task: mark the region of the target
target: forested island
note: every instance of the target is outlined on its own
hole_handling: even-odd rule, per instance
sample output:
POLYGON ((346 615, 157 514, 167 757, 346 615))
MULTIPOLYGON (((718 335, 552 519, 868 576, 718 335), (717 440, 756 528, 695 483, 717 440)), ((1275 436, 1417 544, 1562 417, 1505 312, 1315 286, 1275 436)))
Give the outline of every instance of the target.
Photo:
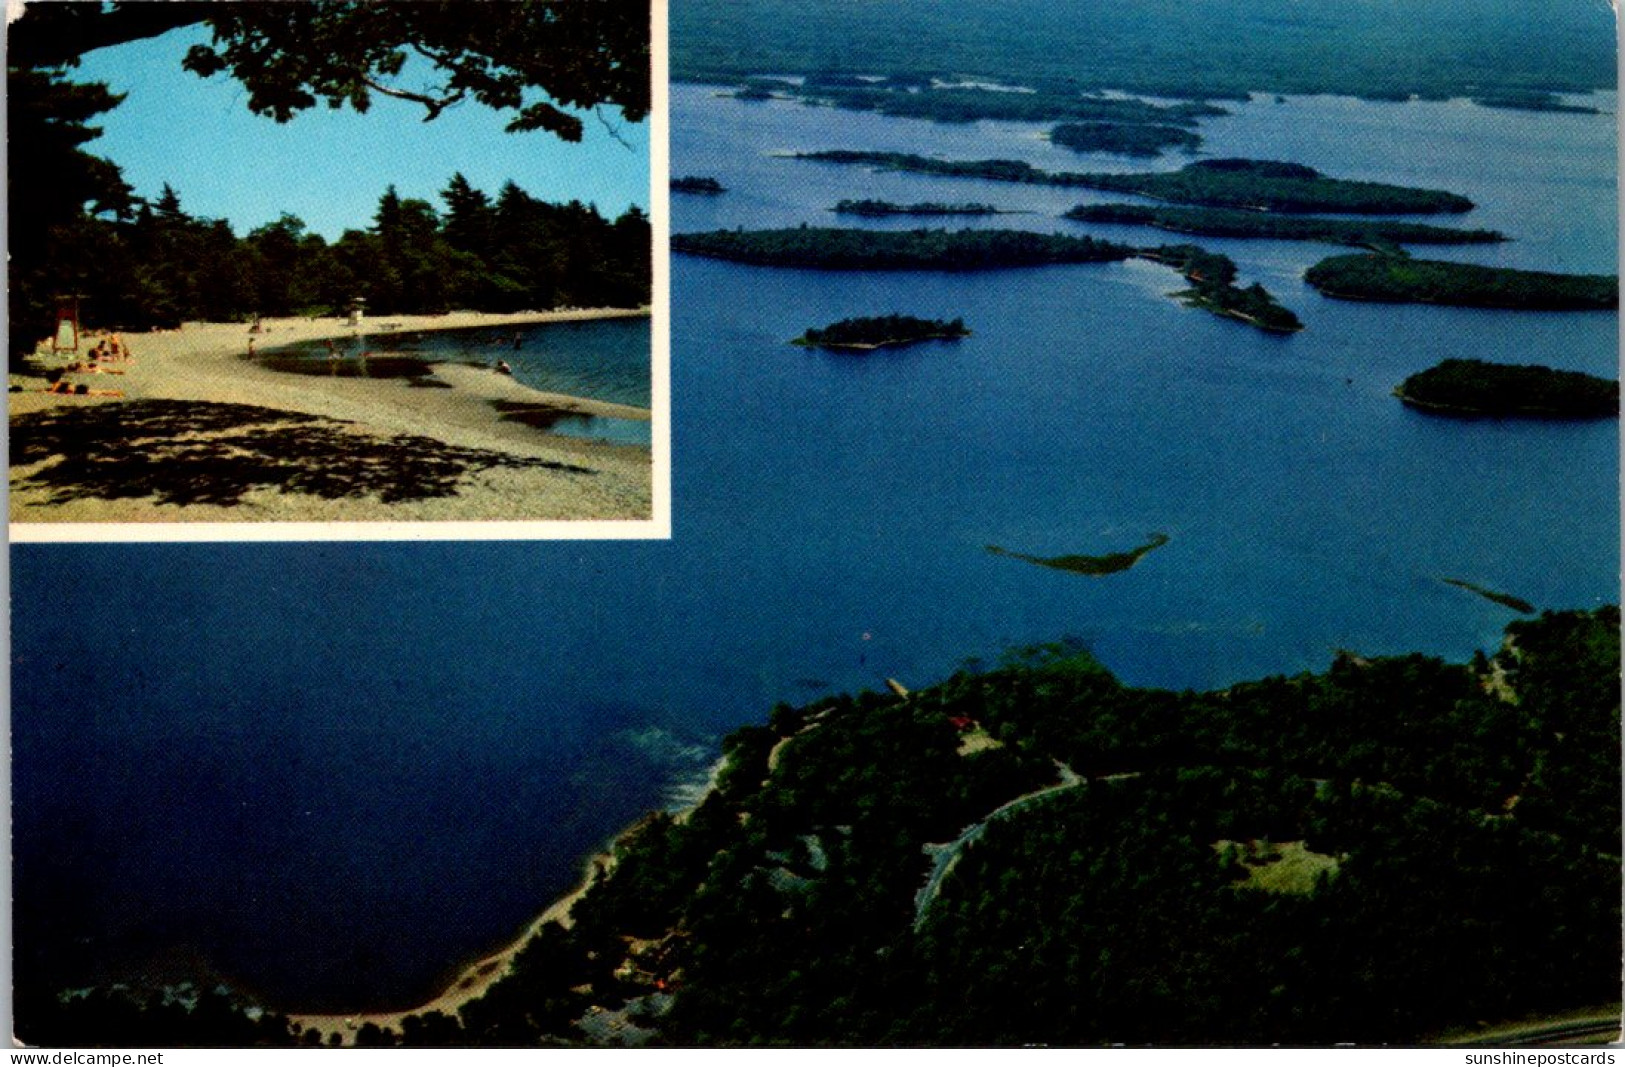
POLYGON ((1290 333, 1300 331, 1304 326, 1294 313, 1280 305, 1260 283, 1243 288, 1236 285, 1237 271, 1234 262, 1224 255, 1210 252, 1194 245, 1175 245, 1143 250, 1138 254, 1143 258, 1173 267, 1192 284, 1192 289, 1175 295, 1189 305, 1250 324, 1267 332, 1290 333))
MULTIPOLYGON (((357 1044, 517 1046, 552 1042, 831 1046, 1423 1044, 1448 1029, 1617 1002, 1620 947, 1619 610, 1610 607, 1510 623, 1502 649, 1459 665, 1420 655, 1369 658, 1341 652, 1328 670, 1195 693, 1123 685, 1075 642, 1034 648, 919 690, 828 696, 733 732, 704 801, 679 816, 654 812, 620 837, 563 924, 545 923, 502 979, 456 1013, 410 1014, 398 1028, 362 1025, 357 1044)), ((43 1045, 322 1044, 331 1036, 268 1013, 250 1020, 219 993, 142 1008, 117 990, 64 999, 19 989, 19 1030, 43 1045)))
POLYGON ((1475 416, 1549 418, 1613 418, 1619 413, 1619 382, 1579 372, 1558 370, 1543 366, 1498 364, 1477 360, 1449 359, 1407 378, 1393 392, 1406 403, 1428 411, 1475 416))
POLYGON ((1468 307, 1552 311, 1577 310, 1611 310, 1618 307, 1618 276, 1561 274, 1442 261, 1417 260, 1400 254, 1334 256, 1310 267, 1304 279, 1327 297, 1393 303, 1421 303, 1468 307))
POLYGON ((1074 175, 1072 184, 1148 196, 1161 200, 1202 206, 1296 213, 1407 214, 1461 213, 1474 207, 1469 199, 1449 192, 1326 177, 1313 168, 1294 163, 1243 159, 1207 159, 1191 163, 1177 171, 1147 174, 1100 174, 1074 175))
POLYGON ((791 343, 802 346, 836 349, 870 350, 886 347, 903 347, 929 340, 952 340, 970 336, 970 331, 959 317, 950 320, 928 319, 896 314, 882 316, 847 318, 821 328, 809 328, 791 343))
POLYGON ((1074 206, 1063 217, 1080 222, 1144 225, 1176 233, 1229 238, 1311 241, 1386 251, 1403 244, 1430 244, 1447 245, 1493 243, 1506 240, 1505 235, 1492 230, 1443 227, 1426 224, 1385 220, 1334 219, 1218 208, 1112 203, 1074 206))
POLYGON ((1170 147, 1189 152, 1197 151, 1202 142, 1201 136, 1194 131, 1176 126, 1145 123, 1096 122, 1062 124, 1053 128, 1048 136, 1053 143, 1081 152, 1097 152, 1136 157, 1157 157, 1170 147))
POLYGON ((708 195, 715 195, 725 192, 725 188, 715 177, 693 176, 685 176, 670 180, 670 189, 675 192, 708 195))
MULTIPOLYGON (((938 84, 934 78, 899 77, 873 80, 841 75, 812 75, 800 84, 782 83, 774 88, 778 93, 811 104, 947 123, 965 123, 982 120, 1046 122, 1068 120, 1128 128, 1137 126, 1192 127, 1199 119, 1227 114, 1225 108, 1205 102, 1158 104, 1143 100, 1086 93, 1061 85, 1023 92, 938 84)), ((739 92, 751 92, 756 87, 748 82, 739 92)))
POLYGON ((1173 294, 1188 304, 1271 332, 1290 333, 1303 328, 1295 314, 1279 305, 1262 285, 1236 286, 1236 265, 1227 257, 1189 245, 1142 249, 1094 239, 1016 230, 929 230, 893 231, 803 227, 767 230, 727 230, 671 235, 672 251, 767 266, 839 270, 979 270, 1048 264, 1119 261, 1139 257, 1172 266, 1193 284, 1190 290, 1173 294))
POLYGON ((837 270, 977 270, 1045 264, 1122 261, 1135 254, 1133 248, 1090 238, 1012 230, 933 230, 887 231, 800 226, 792 228, 760 230, 727 230, 671 235, 672 251, 762 265, 837 270))
POLYGON ((1032 184, 1094 188, 1201 206, 1293 213, 1369 214, 1463 213, 1474 206, 1471 200, 1450 192, 1326 177, 1314 169, 1294 163, 1241 159, 1198 160, 1170 173, 1103 173, 1047 172, 1023 161, 994 159, 949 161, 907 153, 860 150, 826 150, 791 154, 791 158, 843 164, 867 165, 886 170, 1032 184))
POLYGON ((964 203, 923 202, 908 204, 903 204, 871 199, 842 199, 835 205, 833 212, 868 217, 907 216, 987 216, 1007 213, 990 204, 970 202, 964 203))

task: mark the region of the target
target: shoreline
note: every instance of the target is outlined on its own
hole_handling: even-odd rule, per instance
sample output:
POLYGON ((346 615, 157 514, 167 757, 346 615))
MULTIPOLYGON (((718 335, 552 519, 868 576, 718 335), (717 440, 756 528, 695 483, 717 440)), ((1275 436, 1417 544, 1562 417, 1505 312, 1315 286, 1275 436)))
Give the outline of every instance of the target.
MULTIPOLYGON (((548 922, 557 922, 567 930, 572 924, 571 909, 616 867, 615 850, 620 841, 650 817, 648 812, 614 832, 608 843, 591 854, 584 863, 582 878, 571 890, 549 904, 538 916, 528 922, 517 937, 457 970, 454 978, 436 995, 416 1007, 394 1010, 314 1013, 310 1012, 286 1012, 289 1022, 306 1030, 317 1029, 326 1037, 338 1032, 346 1046, 353 1045, 359 1028, 369 1023, 399 1031, 404 1017, 440 1011, 455 1017, 463 1005, 484 995, 488 989, 507 974, 512 961, 548 922)), ((728 758, 721 754, 709 768, 705 782, 691 801, 676 808, 665 808, 678 823, 688 820, 714 791, 728 758)))
POLYGON ((340 338, 382 338, 417 333, 648 317, 647 308, 384 316, 353 327, 344 318, 262 320, 258 334, 242 323, 189 323, 177 330, 124 335, 131 361, 104 364, 100 372, 68 371, 85 353, 37 354, 29 362, 44 371, 65 371, 62 380, 117 395, 62 395, 45 392, 45 378, 12 373, 9 400, 13 439, 10 520, 15 523, 308 522, 650 519, 652 512, 652 448, 556 434, 513 415, 519 409, 543 410, 560 418, 652 419, 651 409, 536 390, 494 370, 448 362, 432 364, 417 388, 402 379, 305 375, 273 370, 254 358, 294 344, 340 338), (155 485, 165 479, 211 485, 209 471, 187 472, 183 463, 209 447, 238 461, 240 482, 217 494, 109 491, 116 465, 158 445, 173 450, 142 471, 155 485), (71 447, 47 434, 31 453, 17 448, 19 424, 35 428, 56 422, 90 426, 98 444, 84 469, 69 469, 71 447), (435 484, 414 494, 410 475, 394 482, 379 473, 379 455, 415 450, 423 457, 419 473, 435 484), (307 489, 305 482, 334 472, 354 482, 307 489), (110 407, 143 402, 140 418, 125 421, 110 407), (440 476, 433 465, 453 460, 454 474, 440 476), (267 432, 265 424, 298 427, 267 432))

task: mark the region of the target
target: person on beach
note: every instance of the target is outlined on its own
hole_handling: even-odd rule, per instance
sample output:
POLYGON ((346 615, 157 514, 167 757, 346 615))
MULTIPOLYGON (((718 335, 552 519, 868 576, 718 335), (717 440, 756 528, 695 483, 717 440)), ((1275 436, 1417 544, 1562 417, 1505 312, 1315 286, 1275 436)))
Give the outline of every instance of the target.
POLYGON ((497 373, 509 376, 512 376, 513 372, 512 367, 505 361, 499 360, 496 366, 497 373))

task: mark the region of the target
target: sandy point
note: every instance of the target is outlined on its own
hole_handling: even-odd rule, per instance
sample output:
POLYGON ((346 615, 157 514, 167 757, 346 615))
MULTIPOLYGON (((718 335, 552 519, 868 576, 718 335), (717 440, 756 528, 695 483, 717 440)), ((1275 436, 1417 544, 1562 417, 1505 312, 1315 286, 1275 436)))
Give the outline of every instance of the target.
POLYGON ((13 522, 189 522, 648 519, 652 509, 650 447, 605 443, 548 432, 549 420, 579 415, 648 421, 650 409, 532 390, 493 368, 437 363, 418 381, 293 374, 275 371, 248 356, 299 342, 362 336, 381 349, 395 333, 521 326, 649 315, 644 308, 388 316, 354 327, 341 318, 263 320, 255 333, 244 323, 190 323, 175 331, 123 335, 133 359, 87 368, 78 354, 38 355, 34 364, 90 391, 82 396, 48 392, 41 377, 12 374, 9 401, 13 443, 10 517, 13 522), (146 458, 136 470, 150 485, 117 476, 140 455, 146 458), (387 468, 404 463, 402 485, 388 482, 387 468), (411 483, 414 462, 431 476, 411 483))

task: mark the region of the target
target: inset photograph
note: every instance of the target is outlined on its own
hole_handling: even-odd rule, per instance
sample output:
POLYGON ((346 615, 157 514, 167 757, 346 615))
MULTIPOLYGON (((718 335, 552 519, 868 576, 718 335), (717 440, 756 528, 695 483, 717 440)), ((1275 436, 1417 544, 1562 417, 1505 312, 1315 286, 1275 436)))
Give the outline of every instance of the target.
POLYGON ((430 3, 29 4, 10 30, 9 332, 10 520, 15 540, 449 536, 664 536, 664 309, 657 313, 652 276, 658 189, 651 167, 651 9, 640 3, 450 5, 430 3))

